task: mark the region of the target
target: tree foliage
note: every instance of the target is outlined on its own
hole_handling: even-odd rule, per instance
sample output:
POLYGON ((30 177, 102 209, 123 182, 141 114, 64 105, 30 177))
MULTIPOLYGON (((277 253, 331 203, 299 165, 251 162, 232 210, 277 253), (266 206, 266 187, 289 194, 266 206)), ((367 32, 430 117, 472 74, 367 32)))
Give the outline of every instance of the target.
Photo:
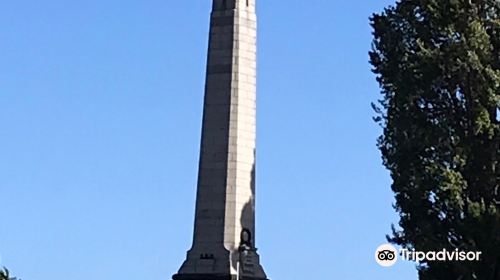
POLYGON ((11 278, 9 274, 9 270, 5 268, 1 269, 0 270, 0 280, 16 280, 16 278, 11 278))
POLYGON ((382 91, 382 99, 374 107, 377 113, 376 120, 384 129, 378 143, 384 164, 389 171, 393 181, 392 186, 396 199, 395 208, 400 215, 399 229, 394 228, 389 240, 405 248, 423 251, 451 250, 482 251, 483 255, 479 262, 427 262, 418 265, 420 279, 467 279, 500 280, 500 200, 498 192, 500 175, 500 129, 499 118, 500 94, 500 0, 401 0, 396 5, 385 9, 382 13, 373 15, 371 19, 374 37, 370 60, 382 91))

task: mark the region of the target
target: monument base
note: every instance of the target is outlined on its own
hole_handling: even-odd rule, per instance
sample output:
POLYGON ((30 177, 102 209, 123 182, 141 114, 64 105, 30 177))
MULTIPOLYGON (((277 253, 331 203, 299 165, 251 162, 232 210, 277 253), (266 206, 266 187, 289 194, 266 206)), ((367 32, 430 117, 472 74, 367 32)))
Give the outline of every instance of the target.
POLYGON ((172 276, 173 280, 268 280, 270 279, 264 278, 258 278, 246 276, 241 276, 237 279, 237 275, 231 275, 211 274, 176 274, 172 276))

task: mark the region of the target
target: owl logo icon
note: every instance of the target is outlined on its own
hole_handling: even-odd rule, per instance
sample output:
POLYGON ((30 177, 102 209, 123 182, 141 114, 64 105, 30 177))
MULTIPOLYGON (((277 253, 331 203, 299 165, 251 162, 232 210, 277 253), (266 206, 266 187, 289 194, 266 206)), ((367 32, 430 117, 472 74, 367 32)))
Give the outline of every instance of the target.
POLYGON ((375 259, 376 261, 380 266, 387 267, 393 266, 397 261, 397 249, 393 246, 389 244, 384 244, 380 246, 379 246, 375 252, 375 259))

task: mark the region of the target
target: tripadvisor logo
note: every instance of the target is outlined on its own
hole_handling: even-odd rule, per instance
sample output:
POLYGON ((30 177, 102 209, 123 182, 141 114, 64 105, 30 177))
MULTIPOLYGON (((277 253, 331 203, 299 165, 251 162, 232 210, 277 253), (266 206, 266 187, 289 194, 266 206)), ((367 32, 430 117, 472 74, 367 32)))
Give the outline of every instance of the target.
POLYGON ((413 250, 403 249, 398 252, 396 248, 389 244, 380 245, 375 252, 375 259, 378 264, 384 267, 389 267, 394 265, 397 261, 399 255, 403 261, 429 262, 438 261, 480 261, 482 252, 462 251, 456 249, 452 251, 445 249, 438 251, 431 251, 425 252, 413 250))
POLYGON ((472 252, 460 251, 457 249, 450 251, 443 249, 439 251, 434 251, 424 252, 412 250, 404 249, 401 251, 402 259, 405 260, 420 262, 425 261, 479 261, 481 256, 482 252, 472 252))
POLYGON ((396 263, 398 258, 398 254, 396 248, 393 246, 389 244, 384 244, 380 246, 379 246, 375 252, 375 259, 378 264, 384 267, 388 267, 392 266, 396 263))

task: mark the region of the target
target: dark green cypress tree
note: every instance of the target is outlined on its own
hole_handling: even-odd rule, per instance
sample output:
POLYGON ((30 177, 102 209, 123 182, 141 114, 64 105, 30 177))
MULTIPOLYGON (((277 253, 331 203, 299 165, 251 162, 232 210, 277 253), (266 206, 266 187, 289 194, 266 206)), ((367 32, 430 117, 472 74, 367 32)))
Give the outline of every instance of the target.
POLYGON ((16 280, 16 278, 11 278, 9 275, 9 270, 8 270, 5 268, 1 269, 0 270, 0 280, 16 280))
POLYGON ((418 265, 420 280, 463 279, 500 280, 500 165, 499 161, 500 141, 499 109, 500 103, 500 0, 401 0, 381 13, 373 15, 371 19, 374 37, 370 60, 381 87, 383 98, 374 107, 377 113, 376 120, 384 129, 378 143, 384 164, 389 171, 393 181, 392 186, 396 199, 395 208, 400 215, 399 227, 394 229, 390 241, 405 248, 423 251, 451 250, 482 251, 480 262, 425 262, 418 265))

